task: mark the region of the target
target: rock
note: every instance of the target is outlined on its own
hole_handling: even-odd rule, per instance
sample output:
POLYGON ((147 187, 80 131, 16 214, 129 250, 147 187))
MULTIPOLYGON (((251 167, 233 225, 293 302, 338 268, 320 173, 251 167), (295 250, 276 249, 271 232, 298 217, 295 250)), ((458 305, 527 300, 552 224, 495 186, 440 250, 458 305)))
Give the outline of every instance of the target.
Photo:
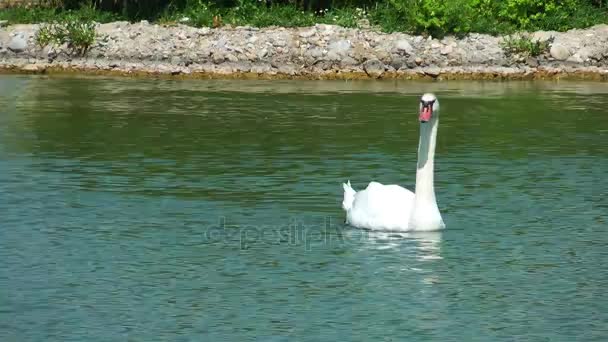
POLYGON ((443 55, 448 55, 452 53, 453 51, 453 47, 450 45, 446 45, 448 46, 444 46, 440 51, 440 54, 443 55))
POLYGON ((251 68, 251 72, 254 73, 263 74, 268 72, 272 69, 271 65, 267 64, 256 64, 258 65, 253 65, 251 68))
POLYGON ((321 61, 317 63, 316 62, 315 66, 317 69, 322 70, 328 70, 332 69, 332 68, 335 63, 336 62, 330 61, 321 61))
POLYGON ((567 62, 576 63, 584 63, 584 61, 578 53, 571 56, 566 60, 567 62))
POLYGON ((214 72, 219 74, 228 75, 234 73, 235 70, 234 69, 231 65, 226 64, 222 64, 220 65, 215 65, 214 68, 209 68, 211 72, 214 72))
POLYGON ((570 52, 567 48, 560 44, 553 44, 550 49, 550 56, 557 60, 565 60, 570 56, 570 52))
MULTIPOLYGON (((403 69, 406 67, 410 69, 417 67, 420 64, 415 61, 420 58, 415 58, 411 56, 406 60, 405 65, 406 66, 402 66, 402 70, 403 69)), ((421 63, 421 60, 420 61, 421 63)))
POLYGON ((227 47, 228 41, 226 37, 224 36, 221 37, 212 44, 218 49, 223 49, 227 47))
POLYGON ((486 54, 482 52, 478 51, 469 51, 467 55, 465 57, 465 61, 470 64, 476 65, 479 64, 483 64, 483 63, 488 61, 490 57, 486 54))
POLYGON ((288 43, 284 40, 280 38, 276 38, 274 39, 273 40, 273 46, 278 47, 285 47, 287 44, 288 43))
POLYGON ((405 65, 407 68, 407 61, 406 59, 402 57, 403 58, 393 58, 389 66, 395 69, 396 70, 403 68, 405 65))
POLYGON ((234 62, 233 63, 240 61, 239 60, 234 54, 228 53, 230 54, 227 54, 225 58, 230 62, 234 62))
POLYGON ((416 65, 420 65, 424 62, 423 61, 420 57, 416 57, 414 61, 415 61, 416 65))
POLYGON ((374 54, 376 58, 385 64, 389 64, 392 60, 391 54, 385 49, 378 48, 374 50, 374 54))
POLYGON ((296 69, 293 65, 289 64, 285 64, 278 67, 278 73, 289 75, 295 75, 297 74, 297 70, 296 69))
POLYGON ((182 59, 181 58, 177 56, 173 56, 172 58, 171 56, 171 64, 176 65, 178 65, 182 63, 182 59))
POLYGON ((330 53, 334 53, 340 56, 345 55, 346 55, 348 51, 351 47, 351 44, 349 40, 337 40, 339 41, 332 42, 328 47, 328 54, 330 53))
POLYGON ((24 52, 27 47, 27 41, 23 34, 17 34, 12 38, 7 47, 10 50, 17 53, 24 52))
POLYGON ((338 27, 334 25, 322 24, 316 24, 315 26, 322 35, 327 36, 328 36, 335 32, 334 31, 338 27))
POLYGON ((319 48, 312 48, 314 49, 307 50, 306 53, 309 56, 313 58, 311 59, 317 59, 322 57, 323 55, 323 50, 319 48))
POLYGON ((305 31, 300 32, 299 35, 300 37, 305 38, 309 38, 315 35, 317 31, 316 30, 315 28, 312 28, 305 31))
POLYGON ((333 51, 329 51, 326 57, 327 57, 328 60, 333 61, 339 61, 343 58, 339 54, 333 51))
POLYGON ((598 49, 595 49, 591 47, 582 47, 575 55, 579 56, 579 57, 582 61, 586 61, 590 59, 601 59, 602 55, 602 51, 598 51, 598 49))
POLYGON ((206 36, 210 34, 211 32, 211 28, 207 27, 203 27, 198 30, 197 33, 200 36, 206 36))
POLYGON ((355 45, 354 46, 352 50, 351 57, 352 57, 357 60, 362 61, 366 60, 368 55, 367 50, 363 44, 359 43, 355 45))
POLYGON ((25 64, 21 69, 21 70, 29 72, 35 72, 40 70, 40 67, 38 65, 34 64, 25 64))
POLYGON ((378 78, 379 77, 385 72, 386 68, 386 66, 380 60, 376 59, 371 59, 363 63, 363 68, 366 73, 370 76, 378 78))
POLYGON ((0 28, 5 26, 9 23, 8 22, 7 20, 0 20, 0 28))
POLYGON ((214 53, 213 52, 212 59, 213 63, 218 64, 220 64, 226 60, 224 53, 218 51, 214 53))
POLYGON ((424 71, 426 75, 433 76, 431 77, 436 77, 440 75, 440 69, 437 67, 432 66, 430 67, 424 71))
POLYGON ((348 57, 345 57, 340 60, 340 64, 342 68, 347 68, 352 67, 358 64, 358 62, 353 58, 346 56, 348 57))
POLYGON ((262 48, 262 49, 258 51, 257 55, 258 59, 262 59, 268 55, 268 49, 264 48, 262 48))
POLYGON ((537 58, 533 57, 528 57, 526 60, 526 64, 531 67, 536 68, 534 67, 538 67, 539 64, 537 58))
POLYGON ((235 69, 240 72, 250 72, 251 70, 251 63, 247 61, 240 61, 236 63, 235 64, 235 69))
POLYGON ((558 35, 558 32, 554 31, 539 31, 532 34, 532 40, 537 41, 543 42, 548 40, 557 35, 558 35))
POLYGON ((403 39, 398 41, 397 41, 394 46, 394 50, 398 53, 404 53, 407 55, 411 55, 413 51, 413 49, 411 45, 407 40, 403 39))

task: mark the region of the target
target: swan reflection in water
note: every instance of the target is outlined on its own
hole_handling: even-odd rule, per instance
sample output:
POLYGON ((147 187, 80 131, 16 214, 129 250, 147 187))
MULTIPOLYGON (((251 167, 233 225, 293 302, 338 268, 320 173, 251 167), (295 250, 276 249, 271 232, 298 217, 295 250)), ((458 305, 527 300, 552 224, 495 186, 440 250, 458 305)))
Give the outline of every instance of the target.
POLYGON ((361 252, 367 252, 374 254, 381 252, 386 255, 387 253, 394 254, 398 261, 394 263, 389 263, 384 266, 385 271, 400 273, 405 277, 411 277, 412 273, 423 285, 432 285, 440 283, 440 278, 435 269, 436 265, 431 264, 444 259, 441 255, 442 231, 424 232, 400 232, 354 229, 347 229, 343 232, 345 240, 352 241, 351 245, 361 252))
POLYGON ((345 229, 344 234, 347 239, 353 241, 359 241, 359 247, 364 249, 381 250, 405 249, 407 252, 411 251, 410 255, 420 261, 437 260, 444 259, 440 256, 442 231, 422 232, 410 232, 388 231, 369 230, 357 229, 345 229))

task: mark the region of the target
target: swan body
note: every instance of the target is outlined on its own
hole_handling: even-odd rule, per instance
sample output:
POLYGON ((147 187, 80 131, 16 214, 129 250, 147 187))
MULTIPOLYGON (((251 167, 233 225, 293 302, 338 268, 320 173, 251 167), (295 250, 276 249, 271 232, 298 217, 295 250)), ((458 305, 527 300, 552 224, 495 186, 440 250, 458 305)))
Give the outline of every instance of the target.
POLYGON ((342 205, 346 213, 346 222, 354 227, 375 230, 408 231, 430 231, 444 229, 445 225, 438 208, 434 191, 433 173, 434 167, 434 157, 439 111, 439 103, 435 95, 427 93, 422 96, 420 102, 420 137, 418 149, 418 157, 415 193, 396 184, 385 185, 375 181, 370 182, 364 190, 358 191, 354 190, 349 181, 343 184, 344 195, 342 205))

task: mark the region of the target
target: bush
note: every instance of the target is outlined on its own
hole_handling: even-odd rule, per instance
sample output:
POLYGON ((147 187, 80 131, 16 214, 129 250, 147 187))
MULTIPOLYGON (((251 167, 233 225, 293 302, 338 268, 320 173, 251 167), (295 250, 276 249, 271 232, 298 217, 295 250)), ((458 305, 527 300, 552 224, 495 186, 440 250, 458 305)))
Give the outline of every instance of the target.
POLYGON ((550 46, 553 41, 553 37, 552 37, 546 41, 533 40, 529 35, 523 34, 515 36, 509 36, 505 37, 501 45, 507 55, 519 55, 523 57, 527 57, 531 56, 535 57, 549 51, 550 46))
POLYGON ((549 17, 566 19, 577 11, 581 5, 581 1, 573 0, 508 0, 503 2, 498 12, 498 19, 512 23, 517 27, 521 29, 533 29, 538 27, 545 20, 549 17))
POLYGON ((474 32, 495 34, 504 33, 511 33, 518 30, 565 30, 578 27, 584 27, 607 21, 606 12, 593 7, 589 1, 579 0, 506 0, 502 1, 488 0, 453 0, 449 1, 435 0, 387 0, 384 11, 374 16, 377 23, 392 30, 406 31, 418 34, 425 33, 440 36, 447 34, 454 34, 458 35, 474 32), (382 25, 388 21, 389 25, 382 25))
POLYGON ((56 7, 46 8, 13 9, 0 11, 0 19, 7 19, 12 23, 24 23, 41 22, 69 17, 87 21, 105 22, 118 19, 134 21, 145 19, 153 21, 174 22, 184 17, 190 18, 188 24, 198 26, 214 26, 220 23, 236 25, 267 26, 304 26, 319 23, 328 23, 351 27, 358 26, 362 19, 366 19, 374 26, 388 32, 398 31, 416 34, 429 34, 438 37, 448 34, 463 35, 471 32, 496 34, 507 34, 523 30, 552 30, 561 31, 608 22, 608 0, 387 0, 46 0, 53 2, 56 7))
POLYGON ((71 53, 82 56, 86 54, 90 47, 95 42, 95 24, 90 21, 85 21, 74 19, 69 19, 61 22, 53 22, 49 24, 43 24, 37 33, 35 39, 38 45, 43 48, 49 45, 54 45, 59 46, 66 44, 71 53))

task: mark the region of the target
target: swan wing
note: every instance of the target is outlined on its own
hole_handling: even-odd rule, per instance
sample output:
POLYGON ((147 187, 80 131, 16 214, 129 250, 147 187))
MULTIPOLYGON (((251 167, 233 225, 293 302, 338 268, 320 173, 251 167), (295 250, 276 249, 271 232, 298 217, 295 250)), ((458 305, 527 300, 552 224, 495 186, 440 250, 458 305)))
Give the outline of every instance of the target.
POLYGON ((378 182, 370 182, 365 190, 363 190, 355 193, 351 209, 347 211, 347 222, 355 227, 382 230, 407 230, 411 211, 413 206, 414 196, 414 192, 397 185, 385 185, 378 182))

